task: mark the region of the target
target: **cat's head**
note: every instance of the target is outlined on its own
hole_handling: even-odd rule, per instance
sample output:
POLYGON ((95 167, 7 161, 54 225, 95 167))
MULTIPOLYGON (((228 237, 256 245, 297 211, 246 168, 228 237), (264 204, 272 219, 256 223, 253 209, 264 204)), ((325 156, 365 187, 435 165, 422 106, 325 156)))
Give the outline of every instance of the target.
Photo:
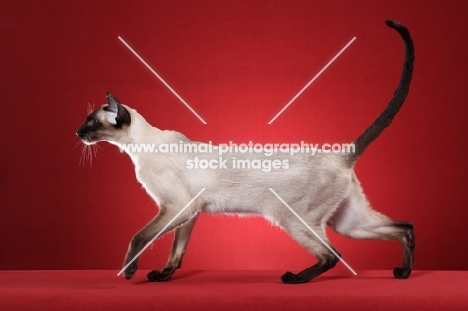
POLYGON ((107 104, 88 114, 85 121, 77 130, 76 134, 85 144, 90 145, 94 144, 100 141, 119 142, 126 136, 127 130, 131 123, 131 119, 129 111, 120 103, 118 99, 109 92, 107 92, 107 104))

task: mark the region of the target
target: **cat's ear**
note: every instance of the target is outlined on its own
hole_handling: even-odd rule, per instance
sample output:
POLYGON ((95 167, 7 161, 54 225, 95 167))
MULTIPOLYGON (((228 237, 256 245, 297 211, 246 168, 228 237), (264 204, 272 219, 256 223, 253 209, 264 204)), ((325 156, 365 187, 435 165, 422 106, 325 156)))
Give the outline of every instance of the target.
POLYGON ((106 110, 116 114, 115 115, 115 121, 117 126, 121 127, 123 124, 130 125, 130 121, 131 121, 129 112, 125 108, 114 95, 109 92, 107 92, 106 96, 108 105, 106 110))
POLYGON ((118 113, 119 107, 121 105, 119 101, 112 93, 108 92, 107 91, 106 96, 108 105, 107 110, 111 112, 118 113))

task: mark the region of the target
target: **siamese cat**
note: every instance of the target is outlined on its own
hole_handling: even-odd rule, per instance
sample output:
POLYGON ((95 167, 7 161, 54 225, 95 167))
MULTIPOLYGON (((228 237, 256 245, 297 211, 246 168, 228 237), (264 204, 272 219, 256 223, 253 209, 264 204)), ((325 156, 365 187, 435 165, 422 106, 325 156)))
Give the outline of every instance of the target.
MULTIPOLYGON (((280 279, 285 283, 302 283, 307 282, 335 266, 341 256, 330 244, 325 232, 326 225, 343 236, 359 239, 399 240, 403 247, 403 266, 393 269, 394 276, 401 279, 408 278, 413 268, 415 241, 413 225, 405 221, 395 221, 371 208, 365 196, 354 171, 355 163, 372 141, 376 139, 391 122, 401 107, 408 93, 414 64, 414 47, 409 31, 402 25, 390 20, 385 23, 397 31, 405 42, 405 57, 401 79, 392 99, 381 114, 354 142, 355 152, 337 153, 318 152, 314 155, 300 153, 293 156, 280 154, 274 156, 281 161, 287 160, 287 168, 283 167, 266 172, 262 170, 232 168, 238 153, 222 155, 227 159, 226 168, 208 169, 188 167, 187 163, 196 156, 202 159, 218 159, 218 153, 214 151, 201 154, 140 152, 125 149, 135 166, 136 177, 159 207, 159 214, 132 237, 124 262, 126 279, 132 278, 136 272, 138 259, 131 261, 157 233, 175 230, 175 235, 167 265, 160 271, 154 270, 147 275, 148 281, 167 281, 180 265, 199 213, 231 213, 260 215, 283 229, 295 240, 317 258, 317 263, 298 273, 286 272, 280 279), (269 189, 273 189, 330 247, 329 248, 288 210, 269 189), (166 226, 202 188, 207 188, 170 225, 166 226)), ((163 144, 200 143, 191 141, 181 133, 159 129, 150 125, 136 110, 122 104, 111 93, 107 93, 107 103, 89 114, 76 133, 85 145, 91 145, 104 140, 119 147, 125 144, 163 144)), ((243 159, 267 158, 263 155, 242 154, 243 159)))

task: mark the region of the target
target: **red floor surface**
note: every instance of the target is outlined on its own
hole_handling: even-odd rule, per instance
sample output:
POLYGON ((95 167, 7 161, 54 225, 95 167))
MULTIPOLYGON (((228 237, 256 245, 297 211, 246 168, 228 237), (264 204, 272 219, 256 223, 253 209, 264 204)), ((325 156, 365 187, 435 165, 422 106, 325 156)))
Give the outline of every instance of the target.
POLYGON ((360 271, 357 276, 346 276, 330 272, 307 284, 291 285, 282 284, 279 280, 281 271, 178 271, 168 283, 149 283, 144 280, 146 272, 140 271, 132 280, 128 281, 116 276, 117 271, 74 271, 0 271, 0 310, 191 310, 378 310, 468 310, 468 271, 414 271, 412 276, 406 280, 398 280, 393 278, 390 271, 360 271))

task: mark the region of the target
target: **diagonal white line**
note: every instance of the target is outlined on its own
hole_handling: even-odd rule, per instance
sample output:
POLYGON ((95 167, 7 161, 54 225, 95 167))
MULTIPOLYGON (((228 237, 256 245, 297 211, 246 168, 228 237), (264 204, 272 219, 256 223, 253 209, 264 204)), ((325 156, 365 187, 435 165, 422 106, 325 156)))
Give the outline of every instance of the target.
POLYGON ((149 241, 141 251, 133 257, 131 261, 125 265, 122 269, 117 275, 118 276, 123 273, 126 268, 135 260, 139 257, 144 250, 153 242, 182 214, 196 199, 198 197, 206 190, 206 188, 202 188, 200 192, 187 203, 185 207, 174 216, 166 225, 166 226, 161 229, 151 241, 149 241))
POLYGON ((320 242, 323 244, 349 269, 354 275, 358 275, 357 274, 342 258, 327 242, 323 240, 323 238, 318 235, 303 219, 275 192, 272 188, 267 188, 291 211, 314 235, 320 240, 320 242))
POLYGON ((317 79, 341 54, 353 43, 356 38, 357 37, 353 37, 348 43, 348 44, 339 51, 322 69, 313 77, 311 81, 309 81, 307 85, 300 90, 298 94, 291 99, 282 109, 282 110, 275 115, 268 123, 269 125, 273 123, 295 100, 317 79))
POLYGON ((162 77, 149 66, 143 58, 141 58, 139 54, 128 44, 127 44, 125 40, 119 36, 118 37, 118 38, 135 56, 153 73, 170 91, 188 108, 202 123, 206 125, 207 124, 189 104, 168 84, 166 82, 162 77))

